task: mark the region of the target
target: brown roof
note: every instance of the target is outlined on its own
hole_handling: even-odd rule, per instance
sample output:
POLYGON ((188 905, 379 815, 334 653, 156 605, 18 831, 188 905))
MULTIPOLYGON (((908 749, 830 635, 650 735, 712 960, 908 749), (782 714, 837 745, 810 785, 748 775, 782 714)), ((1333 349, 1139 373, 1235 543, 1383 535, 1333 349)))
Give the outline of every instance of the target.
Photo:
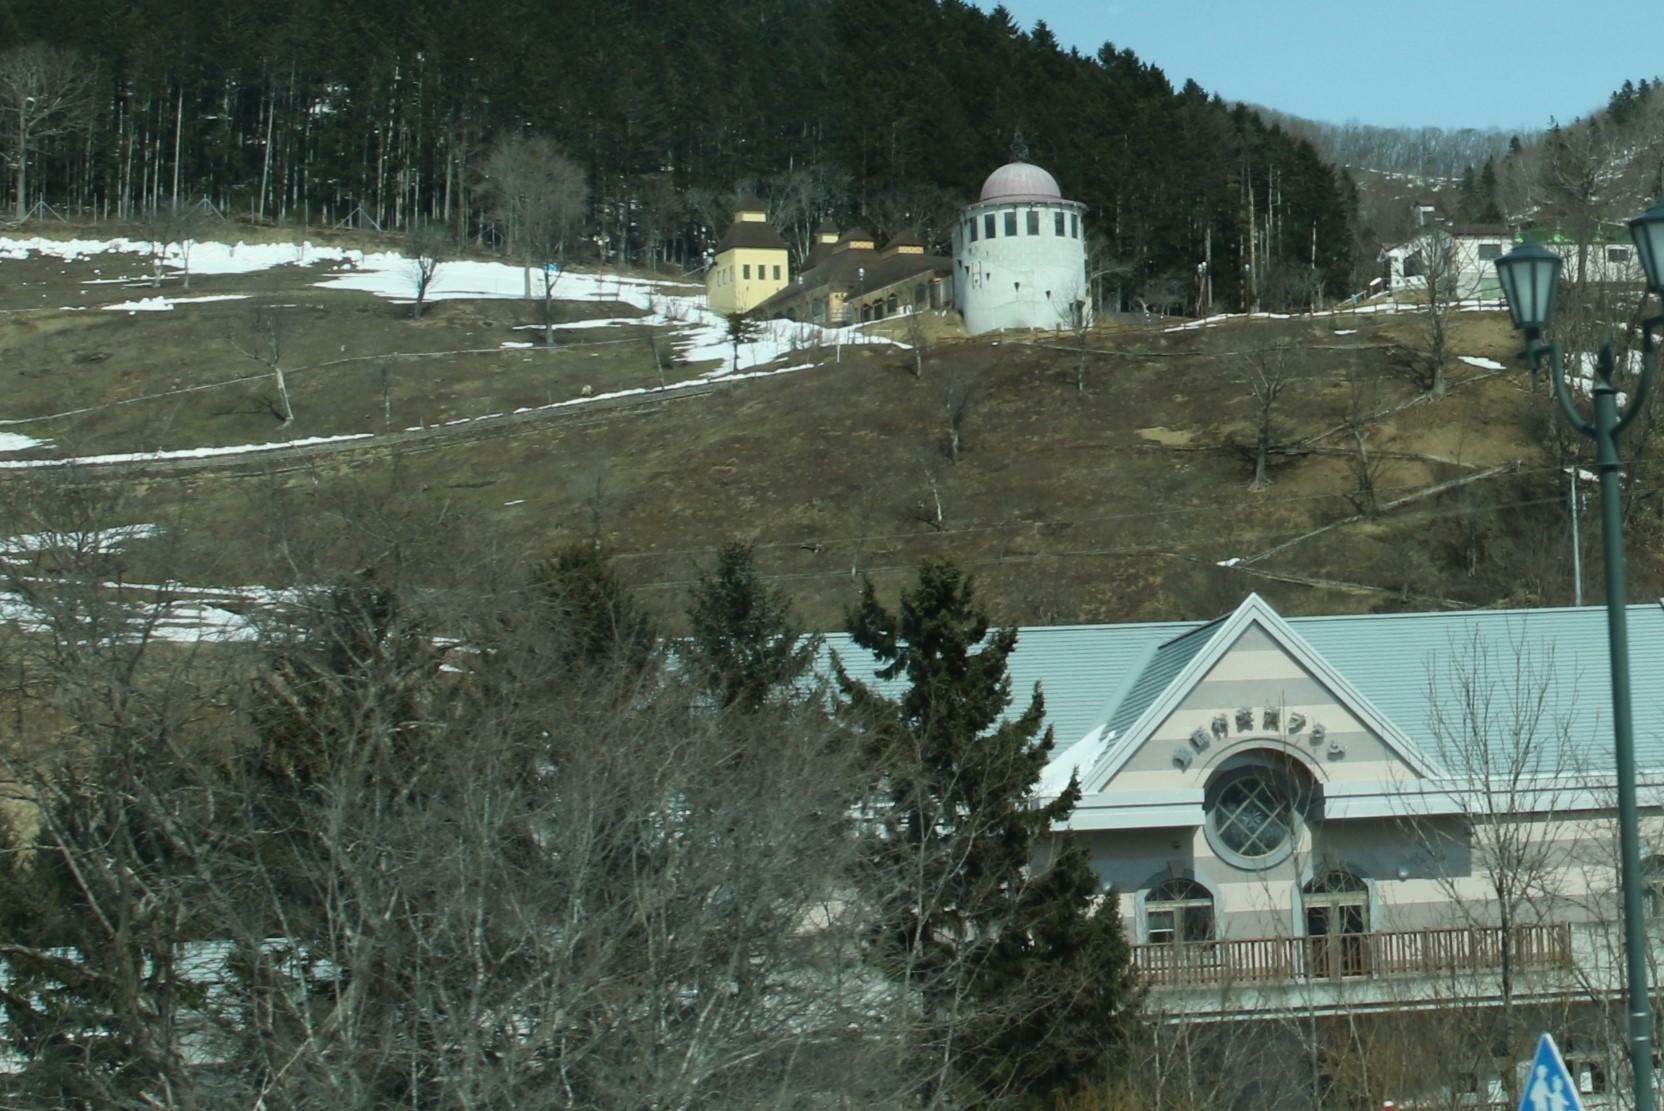
POLYGON ((767 212, 767 203, 752 193, 742 193, 736 198, 735 207, 736 212, 767 212))
POLYGON ((887 251, 902 247, 925 247, 924 241, 916 233, 909 230, 897 233, 886 243, 883 249, 887 251))
POLYGON ((728 228, 715 250, 719 253, 735 248, 765 249, 769 248, 785 250, 787 246, 786 242, 774 228, 765 222, 751 221, 736 221, 728 228))
POLYGON ((845 250, 829 256, 822 263, 802 273, 799 278, 755 308, 752 312, 764 314, 801 296, 813 296, 834 289, 848 292, 879 289, 916 275, 934 272, 952 273, 953 261, 945 257, 925 254, 899 254, 887 255, 865 250, 845 250))

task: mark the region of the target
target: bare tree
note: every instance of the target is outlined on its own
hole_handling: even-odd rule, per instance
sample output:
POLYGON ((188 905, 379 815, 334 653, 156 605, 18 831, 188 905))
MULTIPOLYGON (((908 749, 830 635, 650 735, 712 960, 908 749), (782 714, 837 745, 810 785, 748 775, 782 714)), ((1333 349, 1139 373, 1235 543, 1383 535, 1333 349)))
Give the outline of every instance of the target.
POLYGON ((1246 351, 1239 358, 1243 381, 1255 404, 1255 441, 1253 451, 1254 470, 1249 489, 1258 492, 1270 485, 1266 472, 1268 456, 1274 442, 1274 428, 1273 417, 1275 406, 1287 384, 1287 348, 1273 347, 1246 351))
MULTIPOLYGON (((1576 823, 1565 820, 1569 802, 1582 785, 1569 721, 1555 706, 1556 664, 1552 649, 1534 651, 1521 632, 1505 645, 1489 644, 1476 633, 1449 646, 1448 663, 1428 677, 1429 728, 1441 762, 1452 781, 1446 795, 1455 805, 1455 814, 1431 813, 1414 786, 1406 790, 1403 825, 1420 849, 1460 926, 1498 927, 1501 940, 1496 952, 1501 1029, 1487 1032, 1507 1044, 1524 1044, 1527 1035, 1516 1012, 1520 986, 1520 930, 1556 920, 1565 901, 1568 873, 1577 857, 1576 823)), ((1502 1074, 1511 1097, 1517 1097, 1511 1069, 1502 1074)))
POLYGON ((1422 386, 1429 395, 1436 398, 1444 396, 1447 386, 1445 368, 1450 327, 1461 300, 1473 291, 1474 277, 1463 272, 1461 254, 1453 238, 1441 228, 1434 228, 1425 233, 1417 250, 1406 262, 1406 273, 1415 268, 1424 279, 1426 304, 1419 353, 1423 361, 1422 386))
POLYGON ((0 55, 0 131, 5 137, 5 157, 15 176, 15 219, 20 223, 29 217, 28 170, 30 161, 48 141, 74 133, 85 126, 94 87, 94 73, 74 51, 38 43, 11 48, 0 55))
POLYGON ((449 234, 441 225, 418 223, 412 226, 405 236, 405 253, 414 295, 411 313, 412 319, 419 319, 425 306, 428 293, 440 267, 449 258, 451 245, 449 234))
MULTIPOLYGON (((290 320, 279 307, 257 304, 250 307, 243 316, 240 329, 234 330, 230 338, 233 345, 245 356, 265 367, 271 372, 278 397, 278 404, 266 403, 276 418, 286 425, 292 423, 294 415, 283 367, 285 348, 289 334, 290 320)), ((384 403, 386 399, 386 380, 384 376, 384 403)))
POLYGON ((157 204, 146 207, 140 214, 140 225, 151 247, 154 285, 160 287, 163 275, 163 262, 168 247, 177 243, 180 250, 180 266, 185 290, 190 288, 190 255, 196 239, 201 235, 205 220, 205 212, 200 204, 157 204))
POLYGON ((1357 510, 1365 516, 1372 518, 1379 512, 1378 483, 1387 463, 1383 457, 1370 454, 1369 442, 1375 417, 1376 380, 1360 370, 1348 373, 1348 391, 1345 430, 1355 450, 1347 459, 1355 486, 1346 495, 1357 510))
POLYGON ((841 169, 818 161, 812 165, 795 167, 771 178, 767 183, 771 218, 791 245, 794 258, 800 268, 814 246, 815 229, 835 211, 849 194, 851 183, 849 175, 841 169))
POLYGON ((979 377, 973 372, 957 369, 948 374, 943 382, 941 402, 944 425, 943 452, 951 462, 958 463, 963 445, 963 431, 965 423, 979 396, 979 377))
POLYGON ((487 159, 485 170, 493 205, 492 214, 504 230, 511 253, 519 256, 525 265, 525 296, 532 296, 532 271, 534 267, 542 273, 541 291, 545 346, 553 346, 552 296, 565 261, 568 244, 578 232, 590 193, 582 168, 546 139, 511 137, 499 141, 487 159))

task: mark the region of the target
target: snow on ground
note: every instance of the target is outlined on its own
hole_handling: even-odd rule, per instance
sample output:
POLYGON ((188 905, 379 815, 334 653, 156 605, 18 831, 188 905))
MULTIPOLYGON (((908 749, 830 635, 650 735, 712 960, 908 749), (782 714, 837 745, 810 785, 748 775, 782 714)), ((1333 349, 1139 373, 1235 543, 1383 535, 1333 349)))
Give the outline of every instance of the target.
POLYGON ((160 526, 153 523, 140 523, 94 530, 17 534, 0 538, 0 562, 19 562, 18 558, 52 548, 67 548, 83 553, 115 553, 121 551, 128 541, 146 539, 162 534, 160 526))
MULTIPOLYGON (((1164 328, 1165 333, 1179 332, 1213 326, 1226 321, 1249 319, 1315 319, 1364 315, 1410 313, 1424 311, 1425 306, 1411 302, 1388 301, 1341 305, 1331 310, 1308 313, 1286 314, 1265 312, 1216 314, 1205 318, 1188 321, 1164 328)), ((1499 311, 1506 307, 1500 298, 1487 299, 1477 298, 1453 303, 1451 308, 1466 312, 1499 311)))
POLYGON ((76 465, 81 466, 188 459, 261 452, 372 438, 370 432, 332 436, 303 438, 290 441, 184 449, 47 459, 15 460, 0 460, 0 469, 14 469, 76 465))
MULTIPOLYGON (((734 364, 735 353, 726 318, 704 306, 703 286, 569 270, 558 278, 553 296, 560 301, 615 302, 643 310, 640 317, 611 317, 562 323, 555 328, 595 328, 623 324, 658 325, 677 330, 673 346, 685 362, 719 361, 734 364)), ((854 328, 830 329, 807 323, 780 321, 757 321, 754 334, 739 345, 737 364, 741 368, 761 366, 804 348, 856 344, 907 345, 854 328)), ((463 260, 441 264, 426 295, 428 300, 467 299, 525 299, 525 267, 506 263, 463 260)), ((411 260, 392 252, 369 252, 344 261, 343 267, 314 284, 322 288, 355 290, 406 304, 414 299, 414 268, 411 260)), ((541 298, 541 281, 533 278, 533 299, 541 298)))
POLYGON ((105 311, 172 311, 175 305, 179 304, 242 300, 250 298, 248 294, 221 294, 190 297, 176 297, 156 296, 102 306, 105 311))
POLYGON ((39 447, 50 446, 52 441, 39 439, 16 433, 0 433, 0 453, 16 452, 29 450, 39 447))
POLYGON ((1458 360, 1467 365, 1486 370, 1503 370, 1507 369, 1504 364, 1495 360, 1483 357, 1467 356, 1458 356, 1458 360))
MULTIPOLYGON (((309 242, 252 244, 241 242, 230 244, 214 241, 196 241, 190 245, 188 268, 192 275, 244 274, 261 271, 282 265, 310 265, 325 262, 339 262, 362 253, 337 247, 313 245, 309 242)), ((110 254, 132 254, 150 258, 153 254, 152 242, 121 237, 102 240, 78 239, 62 240, 37 237, 21 239, 0 236, 0 259, 23 259, 32 254, 72 261, 110 254)), ((163 248, 163 261, 166 266, 185 269, 185 255, 179 243, 172 243, 163 248)), ((105 282, 127 279, 101 279, 105 282)))

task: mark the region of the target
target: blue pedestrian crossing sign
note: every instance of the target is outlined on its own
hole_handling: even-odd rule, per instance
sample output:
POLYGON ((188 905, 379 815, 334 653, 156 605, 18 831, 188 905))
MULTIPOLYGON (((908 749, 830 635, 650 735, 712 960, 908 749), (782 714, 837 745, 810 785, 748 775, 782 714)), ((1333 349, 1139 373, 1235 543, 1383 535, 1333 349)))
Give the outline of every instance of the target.
POLYGON ((1524 1089, 1518 1111, 1583 1111, 1576 1082, 1570 1073, 1551 1035, 1546 1032, 1541 1035, 1536 1053, 1525 1078, 1524 1089))

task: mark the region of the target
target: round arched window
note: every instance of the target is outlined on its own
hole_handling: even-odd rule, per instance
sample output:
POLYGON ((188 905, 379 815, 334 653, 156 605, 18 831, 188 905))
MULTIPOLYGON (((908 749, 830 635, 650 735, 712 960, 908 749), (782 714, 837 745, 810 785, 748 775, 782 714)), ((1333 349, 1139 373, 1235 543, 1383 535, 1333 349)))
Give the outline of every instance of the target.
POLYGON ((1210 842, 1221 857, 1244 868, 1263 868, 1282 861, 1291 852, 1300 825, 1296 783, 1285 770, 1274 766, 1248 765, 1226 773, 1209 786, 1206 827, 1210 842))

